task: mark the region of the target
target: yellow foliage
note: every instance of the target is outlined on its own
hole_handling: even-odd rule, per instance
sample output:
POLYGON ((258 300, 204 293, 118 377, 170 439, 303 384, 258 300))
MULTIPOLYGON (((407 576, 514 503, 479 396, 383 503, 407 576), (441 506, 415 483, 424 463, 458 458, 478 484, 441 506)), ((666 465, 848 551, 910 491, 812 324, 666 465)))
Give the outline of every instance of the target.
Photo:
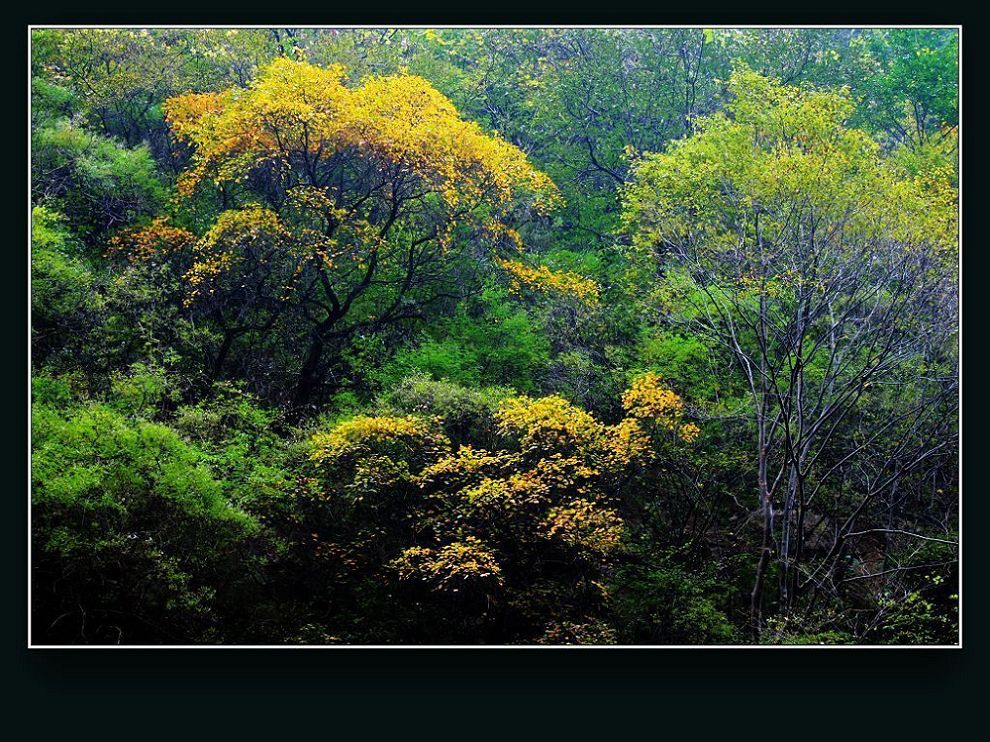
POLYGON ((201 240, 200 244, 204 251, 213 251, 224 248, 232 243, 239 243, 260 240, 288 239, 289 235, 288 231, 280 221, 278 215, 271 210, 256 206, 252 206, 243 209, 223 211, 201 240))
POLYGON ((148 226, 125 230, 111 238, 109 245, 109 253, 122 255, 132 262, 143 262, 184 250, 191 246, 195 241, 195 235, 187 230, 170 225, 167 218, 160 217, 153 220, 148 226))
POLYGON ((589 304, 598 303, 600 296, 600 289, 597 283, 576 273, 567 271, 554 271, 545 266, 531 267, 517 261, 497 258, 495 262, 513 278, 509 288, 515 293, 520 293, 523 286, 544 293, 555 293, 576 298, 589 304))
POLYGON ((256 252, 261 263, 265 262, 290 241, 290 234, 273 211, 255 206, 243 209, 223 211, 214 224, 196 244, 194 249, 195 261, 184 276, 188 284, 187 305, 203 292, 212 293, 210 283, 221 277, 248 252, 256 252))
POLYGON ((613 552, 620 546, 623 532, 623 522, 618 513, 612 509, 604 508, 585 499, 576 499, 563 506, 552 508, 543 523, 548 538, 557 538, 570 545, 593 551, 602 554, 613 552))
POLYGON ((478 485, 464 489, 461 494, 469 504, 478 508, 506 509, 510 512, 518 512, 529 506, 545 506, 564 494, 571 492, 590 496, 595 478, 601 474, 598 470, 583 463, 579 459, 555 454, 539 460, 533 468, 522 471, 505 471, 500 478, 493 477, 482 480, 478 485))
POLYGON ((657 374, 650 372, 636 378, 628 390, 623 394, 622 401, 624 409, 632 416, 638 418, 649 418, 672 423, 680 416, 684 406, 683 401, 671 390, 662 385, 662 378, 657 374))
POLYGON ((651 372, 636 378, 621 400, 628 416, 616 425, 604 426, 589 413, 574 406, 560 396, 553 395, 537 399, 521 396, 505 400, 495 416, 501 434, 517 437, 524 452, 576 451, 596 462, 596 466, 613 470, 623 469, 650 452, 650 440, 641 423, 650 422, 665 430, 676 433, 683 442, 693 442, 701 432, 697 425, 684 422, 685 408, 683 400, 664 384, 660 376, 651 372))
POLYGON ((543 635, 536 642, 540 644, 553 645, 600 645, 617 644, 618 638, 614 628, 602 621, 591 621, 584 623, 578 623, 571 621, 561 621, 547 626, 543 635))
MULTIPOLYGON (((519 445, 493 451, 462 445, 454 452, 433 421, 415 417, 355 417, 313 437, 310 459, 331 476, 327 498, 344 491, 357 501, 398 492, 408 493, 403 506, 416 508, 417 536, 441 545, 416 545, 405 549, 391 564, 402 580, 420 580, 440 592, 467 589, 491 590, 502 583, 502 570, 489 543, 498 548, 510 538, 512 551, 545 548, 548 541, 568 553, 567 558, 599 570, 621 546, 625 532, 622 517, 612 506, 613 488, 637 462, 648 460, 653 452, 649 429, 643 423, 659 421, 661 430, 673 430, 685 441, 694 440, 700 428, 684 421, 684 403, 652 373, 636 379, 623 400, 629 414, 615 425, 606 425, 560 396, 511 398, 503 401, 495 416, 496 430, 519 445)), ((389 500, 388 507, 400 507, 396 500, 389 500)))
POLYGON ((222 212, 209 230, 199 239, 191 232, 182 228, 171 226, 166 218, 157 218, 148 226, 124 231, 110 239, 110 253, 122 254, 134 263, 164 258, 179 252, 188 251, 191 263, 183 274, 187 290, 185 301, 187 305, 203 294, 212 293, 212 283, 223 276, 250 251, 256 251, 261 261, 265 262, 290 242, 291 235, 273 211, 255 206, 222 212))
POLYGON ((458 592, 463 589, 480 587, 492 589, 503 584, 502 570, 493 553, 476 537, 468 536, 462 541, 456 541, 436 549, 418 546, 406 549, 392 564, 402 580, 419 580, 432 585, 435 589, 446 592, 458 592))
POLYGON ((194 166, 180 182, 180 191, 187 196, 204 178, 220 182, 239 180, 255 167, 267 163, 288 167, 299 156, 311 165, 335 156, 354 156, 378 162, 381 168, 394 167, 400 181, 403 173, 414 175, 440 194, 449 206, 472 205, 486 198, 503 204, 523 190, 534 195, 537 207, 546 210, 560 203, 560 194, 546 175, 534 169, 522 151, 498 136, 487 134, 475 123, 461 119, 452 103, 422 78, 410 75, 370 78, 354 90, 343 85, 344 71, 338 64, 323 68, 303 62, 280 58, 262 67, 248 89, 233 88, 218 94, 191 94, 171 98, 166 104, 166 117, 176 135, 194 146, 194 166))
MULTIPOLYGON (((624 221, 632 237, 634 252, 663 263, 672 249, 715 261, 722 255, 750 254, 762 246, 793 250, 796 242, 811 241, 823 246, 837 232, 843 236, 830 244, 831 250, 863 250, 878 240, 895 241, 902 249, 929 251, 952 257, 956 243, 957 193, 954 168, 943 152, 885 154, 877 141, 865 132, 846 125, 855 108, 847 90, 829 91, 784 85, 745 68, 734 72, 729 82, 730 100, 726 111, 697 120, 695 134, 671 144, 664 153, 647 153, 632 163, 633 181, 623 189, 624 221)), ((789 262, 780 260, 768 266, 775 280, 743 285, 743 289, 775 296, 807 279, 786 271, 789 262)))
POLYGON ((497 412, 496 419, 499 432, 505 435, 518 436, 523 450, 556 450, 576 447, 580 450, 587 450, 598 440, 603 431, 603 426, 589 413, 576 407, 557 394, 537 399, 521 396, 505 400, 497 412))
POLYGON ((456 453, 447 455, 423 470, 419 478, 423 486, 438 484, 448 485, 483 476, 488 472, 497 471, 515 466, 519 460, 518 455, 504 452, 491 453, 483 449, 476 449, 468 445, 460 445, 456 453))
POLYGON ((693 443, 701 433, 700 427, 693 423, 686 423, 680 427, 678 433, 682 440, 687 443, 693 443))
POLYGON ((628 417, 617 424, 606 428, 605 443, 605 449, 608 469, 623 471, 635 461, 646 457, 650 449, 650 441, 648 436, 636 419, 628 417))
POLYGON ((437 432, 431 422, 417 417, 359 416, 339 423, 328 432, 318 432, 312 436, 310 459, 318 465, 329 466, 345 458, 353 458, 373 452, 378 444, 395 444, 408 450, 435 455, 449 448, 449 441, 442 434, 437 432))
POLYGON ((639 420, 648 420, 669 431, 676 432, 683 441, 689 443, 694 441, 700 433, 700 428, 692 423, 683 423, 684 409, 684 402, 674 391, 664 386, 662 377, 655 373, 649 372, 636 378, 630 387, 623 395, 622 402, 624 408, 630 416, 639 420))

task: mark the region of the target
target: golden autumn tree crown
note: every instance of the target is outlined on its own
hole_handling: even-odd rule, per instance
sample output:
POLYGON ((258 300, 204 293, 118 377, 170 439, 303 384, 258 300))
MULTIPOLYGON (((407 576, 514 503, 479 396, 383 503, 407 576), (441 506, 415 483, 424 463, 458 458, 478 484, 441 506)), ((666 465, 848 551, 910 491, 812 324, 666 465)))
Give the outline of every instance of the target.
POLYGON ((394 175, 409 175, 439 193, 449 206, 486 197, 501 203, 524 191, 534 195, 537 206, 547 210, 561 199, 549 177, 533 168, 523 152, 497 135, 485 132, 478 124, 462 119, 451 101, 421 77, 406 74, 370 78, 354 89, 344 86, 344 68, 337 64, 324 68, 304 62, 280 58, 261 68, 250 86, 213 93, 192 93, 171 98, 166 105, 166 117, 176 137, 194 147, 193 168, 184 175, 180 187, 187 195, 204 179, 220 183, 244 178, 254 167, 265 163, 297 169, 315 185, 321 185, 321 167, 325 172, 345 159, 356 158, 376 163, 380 168, 396 168, 394 175))

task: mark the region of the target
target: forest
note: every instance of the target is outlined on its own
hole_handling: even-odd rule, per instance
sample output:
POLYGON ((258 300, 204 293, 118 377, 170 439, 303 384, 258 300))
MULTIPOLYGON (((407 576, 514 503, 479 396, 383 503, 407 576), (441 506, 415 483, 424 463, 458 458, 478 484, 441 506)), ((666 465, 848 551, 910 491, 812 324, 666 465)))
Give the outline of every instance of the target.
POLYGON ((959 644, 959 30, 951 28, 681 28, 34 28, 30 36, 31 376, 30 638, 34 645, 954 645, 959 644))

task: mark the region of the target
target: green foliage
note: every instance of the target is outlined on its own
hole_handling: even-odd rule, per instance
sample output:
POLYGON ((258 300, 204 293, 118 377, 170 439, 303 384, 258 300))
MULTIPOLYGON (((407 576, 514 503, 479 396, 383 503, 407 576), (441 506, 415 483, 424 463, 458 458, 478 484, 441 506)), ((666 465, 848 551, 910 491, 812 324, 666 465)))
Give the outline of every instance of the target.
POLYGON ((256 520, 224 499, 222 484, 212 476, 198 451, 165 426, 140 420, 132 422, 106 406, 90 403, 60 411, 39 403, 33 413, 32 503, 34 518, 35 579, 40 597, 34 608, 36 633, 44 641, 115 643, 120 642, 202 640, 219 584, 235 577, 234 570, 250 537, 259 530, 256 520))
POLYGON ((648 367, 654 369, 683 388, 689 389, 695 398, 710 401, 716 398, 724 381, 712 373, 712 352, 698 336, 665 330, 651 332, 644 332, 638 348, 638 358, 648 367))
POLYGON ((41 77, 32 77, 31 94, 32 123, 36 126, 43 122, 50 122, 69 117, 78 105, 78 99, 72 91, 41 77))
POLYGON ((72 379, 47 375, 37 374, 32 377, 31 383, 32 403, 43 407, 62 411, 77 401, 78 395, 73 388, 72 379))
POLYGON ((884 643, 907 645, 953 645, 958 642, 959 634, 958 611, 958 593, 947 594, 945 577, 941 575, 928 575, 924 585, 917 589, 911 589, 898 596, 886 597, 880 601, 879 606, 882 613, 881 623, 872 636, 884 643))
POLYGON ((36 325, 43 327, 53 327, 68 321, 82 312, 92 303, 95 280, 92 272, 81 258, 79 246, 73 239, 61 215, 43 207, 36 207, 32 214, 32 311, 36 325))
POLYGON ((139 218, 155 214, 164 204, 165 191, 161 178, 147 149, 143 147, 129 149, 63 119, 43 126, 32 132, 32 188, 35 201, 51 204, 65 215, 79 233, 92 240, 112 229, 123 227, 139 218))
POLYGON ((174 403, 179 397, 179 390, 172 386, 163 369, 143 363, 138 363, 133 365, 127 373, 116 373, 111 382, 111 405, 127 415, 155 417, 165 404, 174 403))
POLYGON ((513 394, 512 390, 499 387, 471 388, 445 380, 436 380, 424 374, 413 374, 392 385, 382 396, 380 402, 383 410, 401 414, 412 414, 430 417, 439 417, 443 422, 445 433, 456 443, 468 443, 478 445, 491 445, 491 431, 495 413, 501 401, 513 394))
POLYGON ((613 609, 617 617, 618 635, 621 643, 636 644, 732 644, 738 639, 737 632, 717 600, 718 581, 710 575, 692 574, 670 561, 657 567, 631 566, 620 569, 613 579, 614 602, 613 609))
POLYGON ((947 127, 955 127, 958 123, 958 32, 954 30, 912 29, 894 29, 884 33, 872 33, 867 43, 870 60, 878 70, 865 80, 860 116, 887 132, 896 140, 921 144, 947 127))
MULTIPOLYGON (((203 459, 214 476, 222 483, 225 499, 261 520, 285 517, 291 513, 293 480, 291 454, 285 440, 275 433, 280 417, 277 412, 261 406, 255 397, 243 389, 243 385, 230 382, 217 382, 209 394, 194 404, 181 405, 176 409, 172 425, 177 432, 203 452, 203 459)), ((273 533, 268 533, 272 548, 281 553, 286 547, 284 539, 273 533)))
POLYGON ((399 351, 382 372, 382 383, 390 384, 417 371, 437 380, 447 380, 464 386, 499 385, 511 387, 519 391, 527 392, 536 390, 539 371, 549 362, 550 342, 525 310, 513 305, 505 294, 495 290, 487 290, 475 306, 461 306, 453 317, 438 321, 427 331, 416 346, 399 351))
POLYGON ((71 350, 91 328, 93 311, 97 308, 96 277, 83 258, 80 244, 73 238, 62 216, 42 206, 37 206, 32 211, 31 289, 32 339, 36 362, 56 350, 71 350))

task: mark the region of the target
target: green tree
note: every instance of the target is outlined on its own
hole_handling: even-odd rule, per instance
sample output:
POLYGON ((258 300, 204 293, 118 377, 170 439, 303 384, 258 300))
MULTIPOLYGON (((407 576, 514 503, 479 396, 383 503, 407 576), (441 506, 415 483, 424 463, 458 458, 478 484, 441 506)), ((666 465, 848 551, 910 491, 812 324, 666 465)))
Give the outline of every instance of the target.
POLYGON ((625 192, 626 217, 636 251, 651 272, 664 308, 732 354, 746 380, 755 435, 753 446, 763 533, 752 599, 753 630, 759 631, 767 571, 772 557, 779 564, 779 609, 786 613, 804 590, 832 591, 831 579, 859 518, 929 460, 946 454, 955 429, 944 403, 955 395, 952 345, 932 340, 932 328, 951 326, 956 311, 950 285, 956 252, 955 197, 950 174, 943 171, 911 177, 885 156, 869 135, 844 125, 854 108, 846 95, 780 85, 749 70, 739 70, 729 82, 733 98, 726 112, 697 122, 697 132, 661 154, 645 154, 634 167, 635 181, 625 192), (837 474, 858 490, 851 503, 826 513, 837 525, 834 541, 812 566, 805 566, 809 509, 827 507, 820 495, 837 474), (832 438, 874 393, 873 385, 910 385, 895 414, 864 441, 832 438), (939 358, 945 370, 918 383, 912 377, 916 368, 939 358), (906 435, 875 448, 879 435, 908 419, 906 435), (850 474, 845 464, 870 460, 861 477, 850 474))

